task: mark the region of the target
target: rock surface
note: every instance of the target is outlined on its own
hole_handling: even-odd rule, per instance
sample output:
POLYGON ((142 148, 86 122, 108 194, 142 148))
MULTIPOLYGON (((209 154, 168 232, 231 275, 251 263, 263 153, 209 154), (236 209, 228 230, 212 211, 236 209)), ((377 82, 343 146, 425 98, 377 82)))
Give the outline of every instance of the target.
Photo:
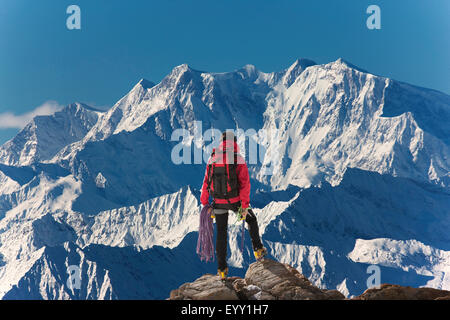
POLYGON ((178 289, 174 290, 170 293, 170 300, 190 299, 197 300, 209 299, 213 300, 324 300, 341 300, 346 298, 338 290, 322 290, 312 285, 309 280, 292 267, 288 265, 280 263, 270 259, 265 260, 251 264, 246 274, 244 279, 237 277, 231 277, 224 282, 220 281, 218 276, 209 274, 204 275, 193 282, 184 284, 178 289))
POLYGON ((357 297, 353 298, 353 300, 450 300, 450 291, 442 290, 431 288, 421 288, 405 287, 397 285, 387 284, 382 284, 378 289, 374 288, 368 289, 364 293, 357 297))
POLYGON ((301 274, 294 268, 289 265, 280 263, 266 258, 264 261, 251 264, 245 275, 245 281, 250 285, 254 285, 262 289, 262 297, 285 300, 316 300, 345 299, 344 295, 336 291, 322 290, 312 285, 306 277, 301 274))
MULTIPOLYGON (((180 288, 171 291, 169 300, 346 300, 344 295, 337 290, 324 290, 312 285, 308 279, 291 266, 270 259, 266 259, 260 262, 256 262, 250 265, 243 279, 239 277, 230 277, 224 282, 220 281, 218 275, 206 274, 191 283, 185 283, 180 288)), ((383 283, 379 288, 372 288, 367 290, 359 296, 353 298, 350 300, 450 300, 450 291, 441 290, 430 288, 415 288, 383 283)))
POLYGON ((173 290, 170 294, 170 299, 173 300, 238 300, 238 295, 230 283, 235 279, 231 278, 227 282, 222 282, 217 275, 205 274, 193 282, 183 284, 179 289, 173 290))

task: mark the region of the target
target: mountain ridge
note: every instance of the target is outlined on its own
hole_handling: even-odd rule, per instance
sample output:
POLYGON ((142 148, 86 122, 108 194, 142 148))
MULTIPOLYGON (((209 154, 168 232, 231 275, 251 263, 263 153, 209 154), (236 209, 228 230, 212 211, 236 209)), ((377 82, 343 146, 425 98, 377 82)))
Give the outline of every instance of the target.
MULTIPOLYGON (((448 255, 450 160, 447 119, 450 108, 450 97, 433 90, 420 88, 365 72, 341 59, 325 64, 317 64, 307 59, 299 59, 282 71, 265 73, 249 65, 231 72, 215 73, 194 70, 187 65, 177 66, 158 84, 142 79, 109 110, 99 111, 79 103, 71 104, 60 113, 35 119, 18 135, 0 149, 0 298, 88 299, 153 298, 164 299, 172 289, 215 269, 214 265, 201 263, 195 253, 198 228, 199 195, 205 164, 175 164, 170 155, 178 142, 170 138, 175 129, 184 129, 193 135, 196 121, 202 121, 203 128, 258 130, 274 133, 273 140, 257 141, 265 156, 249 166, 254 210, 257 215, 263 240, 273 258, 294 267, 322 290, 338 290, 347 297, 362 293, 366 288, 367 268, 370 263, 379 266, 386 283, 450 289, 450 278, 445 267, 448 255), (76 294, 66 286, 66 269, 70 261, 83 269, 84 289, 76 294), (189 265, 179 278, 168 272, 172 265, 189 265), (137 284, 133 290, 126 283, 137 284)), ((230 221, 228 261, 233 274, 241 277, 252 258, 248 236, 244 253, 239 251, 240 227, 230 221)), ((190 151, 207 148, 190 143, 190 151)))

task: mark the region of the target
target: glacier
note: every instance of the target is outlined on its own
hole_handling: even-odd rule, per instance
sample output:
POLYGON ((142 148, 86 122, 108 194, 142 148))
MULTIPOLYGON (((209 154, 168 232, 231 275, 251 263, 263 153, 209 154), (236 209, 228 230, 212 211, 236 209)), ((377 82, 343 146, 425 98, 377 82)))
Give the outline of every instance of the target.
MULTIPOLYGON (((173 130, 184 129, 194 133, 196 121, 201 121, 203 128, 259 130, 278 133, 276 143, 262 140, 260 148, 280 155, 270 175, 266 174, 267 158, 249 166, 252 187, 251 204, 256 212, 263 240, 273 258, 292 265, 319 287, 339 290, 347 296, 360 295, 366 288, 367 266, 378 265, 381 271, 381 282, 450 289, 450 169, 450 96, 432 89, 422 88, 370 73, 340 59, 322 65, 307 59, 299 59, 283 71, 263 73, 250 64, 231 72, 213 73, 196 70, 185 64, 176 67, 158 84, 142 79, 109 110, 104 111, 76 102, 51 115, 36 117, 12 139, 0 147, 0 299, 166 299, 170 290, 207 272, 215 273, 215 263, 201 263, 195 252, 200 207, 199 193, 206 164, 173 164, 170 152, 178 142, 170 140, 173 130), (76 290, 67 284, 69 265, 81 269, 81 288, 76 290)), ((248 234, 244 253, 239 250, 241 227, 230 218, 228 259, 232 274, 241 275, 253 260, 248 234)), ((191 143, 192 150, 206 148, 191 143)))

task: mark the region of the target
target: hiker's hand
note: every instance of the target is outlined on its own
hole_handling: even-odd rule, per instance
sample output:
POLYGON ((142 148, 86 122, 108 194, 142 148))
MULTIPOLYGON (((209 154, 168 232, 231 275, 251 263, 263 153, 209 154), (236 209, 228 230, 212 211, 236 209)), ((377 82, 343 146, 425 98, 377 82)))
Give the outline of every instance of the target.
POLYGON ((243 209, 241 215, 242 213, 242 220, 245 220, 246 218, 247 213, 248 215, 248 208, 244 208, 246 209, 243 209))
POLYGON ((216 218, 215 217, 213 210, 213 208, 212 207, 208 208, 208 212, 207 210, 208 216, 209 214, 212 219, 216 218))

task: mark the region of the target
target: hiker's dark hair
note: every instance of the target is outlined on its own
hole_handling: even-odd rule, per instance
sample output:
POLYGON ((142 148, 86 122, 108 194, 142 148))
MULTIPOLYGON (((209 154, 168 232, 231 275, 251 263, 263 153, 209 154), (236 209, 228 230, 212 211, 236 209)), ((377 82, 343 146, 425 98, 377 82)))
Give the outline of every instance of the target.
POLYGON ((234 131, 224 131, 222 134, 221 140, 223 141, 225 140, 229 140, 233 139, 236 143, 237 139, 234 133, 232 132, 234 131))

